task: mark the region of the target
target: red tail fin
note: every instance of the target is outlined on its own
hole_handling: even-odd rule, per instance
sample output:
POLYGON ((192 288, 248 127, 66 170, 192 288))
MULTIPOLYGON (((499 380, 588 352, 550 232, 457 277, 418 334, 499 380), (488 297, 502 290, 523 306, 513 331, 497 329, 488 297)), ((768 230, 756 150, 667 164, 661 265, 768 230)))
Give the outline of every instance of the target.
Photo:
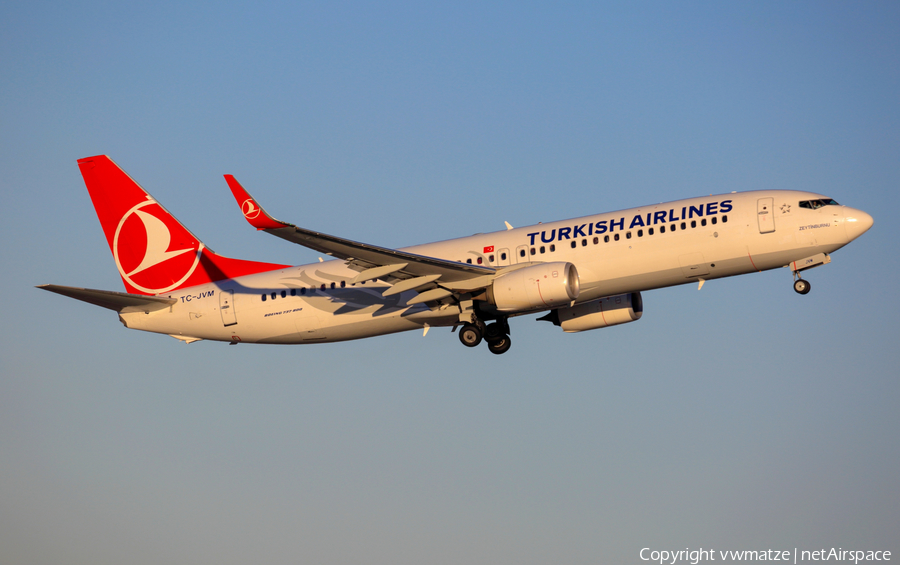
POLYGON ((210 282, 287 267, 282 265, 232 259, 220 256, 212 252, 107 156, 96 156, 78 160, 78 164, 126 289, 129 293, 153 295, 210 282))

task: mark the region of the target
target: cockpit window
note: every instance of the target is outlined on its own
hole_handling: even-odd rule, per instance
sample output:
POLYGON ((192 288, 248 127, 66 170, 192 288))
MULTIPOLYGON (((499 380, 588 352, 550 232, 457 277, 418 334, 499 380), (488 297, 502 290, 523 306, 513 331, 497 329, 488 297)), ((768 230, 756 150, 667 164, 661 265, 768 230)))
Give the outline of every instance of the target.
POLYGON ((804 201, 799 202, 799 208, 817 209, 822 207, 831 205, 836 206, 840 206, 835 200, 828 198, 821 199, 804 201))

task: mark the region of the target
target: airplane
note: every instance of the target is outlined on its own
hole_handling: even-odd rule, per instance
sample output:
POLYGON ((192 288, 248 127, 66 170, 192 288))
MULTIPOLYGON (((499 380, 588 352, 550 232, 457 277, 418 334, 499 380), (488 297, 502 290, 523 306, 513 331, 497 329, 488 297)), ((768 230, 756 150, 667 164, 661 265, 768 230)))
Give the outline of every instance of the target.
POLYGON ((413 330, 427 334, 430 327, 453 327, 463 345, 474 348, 484 341, 492 354, 503 354, 511 348, 509 318, 546 312, 539 320, 550 322, 565 332, 582 332, 636 321, 643 316, 643 291, 691 283, 701 287, 709 280, 785 267, 791 270, 795 292, 807 295, 812 285, 800 273, 831 262, 831 254, 872 228, 873 217, 818 193, 786 190, 761 190, 693 198, 518 228, 506 224, 506 230, 396 249, 362 243, 289 224, 271 217, 231 174, 224 177, 245 218, 251 227, 330 256, 331 260, 297 266, 225 258, 207 247, 106 155, 78 159, 78 164, 126 290, 120 292, 51 285, 37 287, 112 310, 125 327, 169 335, 186 343, 204 340, 238 343, 299 344, 338 342, 413 330))

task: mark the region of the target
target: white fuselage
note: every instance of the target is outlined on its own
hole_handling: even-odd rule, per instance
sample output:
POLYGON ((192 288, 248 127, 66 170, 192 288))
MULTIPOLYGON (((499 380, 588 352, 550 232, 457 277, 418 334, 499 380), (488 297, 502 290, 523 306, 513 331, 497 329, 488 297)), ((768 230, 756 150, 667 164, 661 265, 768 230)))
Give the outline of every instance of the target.
MULTIPOLYGON (((689 199, 409 247, 403 250, 421 255, 500 268, 525 262, 570 262, 577 267, 581 288, 577 304, 604 297, 778 268, 800 259, 838 250, 861 234, 852 223, 857 210, 835 204, 814 209, 801 208, 798 202, 824 198, 818 194, 794 191, 755 191, 689 199)), ((383 298, 382 294, 391 285, 377 280, 353 285, 349 282, 358 274, 342 261, 332 260, 220 281, 164 294, 178 300, 172 307, 147 314, 140 312, 119 315, 127 327, 187 338, 280 344, 342 341, 434 326, 448 326, 458 323, 459 310, 449 305, 432 309, 423 304, 405 305, 417 292, 411 291, 383 298)))

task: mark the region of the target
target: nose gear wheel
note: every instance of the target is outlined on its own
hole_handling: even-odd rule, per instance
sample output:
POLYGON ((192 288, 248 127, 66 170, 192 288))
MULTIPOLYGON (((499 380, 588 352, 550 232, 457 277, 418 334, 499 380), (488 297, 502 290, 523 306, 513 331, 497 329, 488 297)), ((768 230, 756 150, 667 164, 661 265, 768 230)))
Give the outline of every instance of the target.
POLYGON ((798 278, 793 284, 794 290, 799 294, 804 295, 810 292, 811 288, 811 284, 806 280, 798 278))

